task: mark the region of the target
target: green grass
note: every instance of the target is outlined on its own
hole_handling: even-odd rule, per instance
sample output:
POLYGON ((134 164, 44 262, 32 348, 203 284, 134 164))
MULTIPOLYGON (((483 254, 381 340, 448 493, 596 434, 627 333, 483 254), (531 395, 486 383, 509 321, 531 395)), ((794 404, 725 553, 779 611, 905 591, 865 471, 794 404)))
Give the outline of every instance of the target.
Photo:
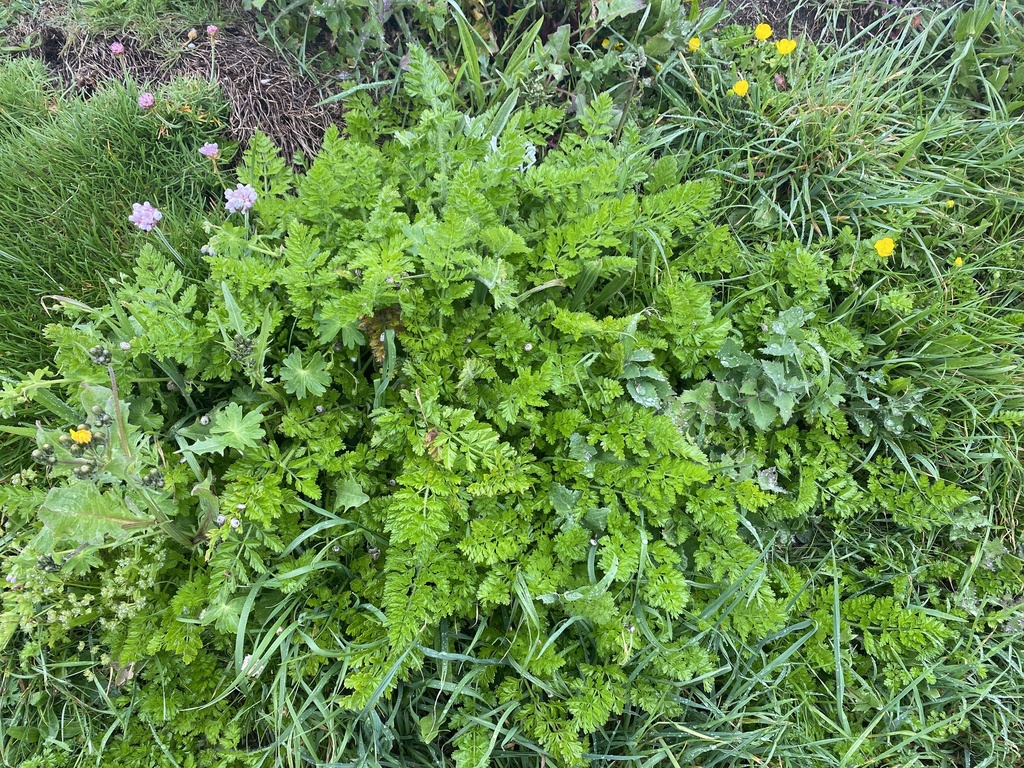
MULTIPOLYGON (((722 628, 730 607, 699 627, 712 635, 724 667, 714 680, 664 686, 683 714, 654 722, 629 713, 594 735, 588 760, 598 766, 949 767, 1024 766, 1019 723, 1024 722, 1024 654, 1018 490, 1024 478, 1019 445, 1024 422, 1024 119, 1018 90, 994 87, 1002 62, 1021 67, 1021 6, 996 6, 988 27, 955 10, 925 15, 916 30, 898 10, 834 50, 805 42, 783 69, 787 88, 773 88, 771 66, 744 59, 749 31, 692 26, 705 42, 700 56, 665 57, 647 89, 635 97, 633 80, 617 87, 619 103, 663 127, 660 141, 689 177, 718 176, 725 196, 720 219, 743 245, 740 271, 706 278, 724 304, 757 279, 771 286, 770 253, 789 239, 838 257, 885 234, 898 240, 895 256, 876 264, 848 294, 821 302, 831 321, 863 332, 866 351, 843 375, 886 375, 891 397, 916 397, 914 412, 928 419, 860 437, 863 457, 908 467, 910 478, 951 480, 977 498, 953 525, 918 530, 894 524, 891 514, 872 506, 843 517, 821 509, 803 527, 767 522, 756 530, 769 576, 779 586, 799 576, 787 624, 771 636, 742 642, 722 628), (945 650, 888 685, 875 661, 862 652, 865 631, 843 615, 843 601, 889 595, 953 628, 945 650), (816 628, 825 630, 834 669, 807 661, 816 628), (745 101, 726 93, 739 73, 756 83, 745 101)), ((0 78, 0 248, 12 254, 3 275, 3 352, 25 364, 39 356, 40 295, 101 296, 102 275, 125 268, 142 237, 126 223, 131 201, 149 198, 165 211, 169 238, 186 254, 201 242, 197 227, 216 180, 202 176, 193 148, 213 134, 202 124, 159 136, 159 126, 140 121, 133 91, 114 85, 91 103, 63 99, 48 89, 39 69, 23 62, 0 78), (32 168, 48 170, 35 189, 22 181, 32 168)), ((210 684, 188 702, 202 718, 229 720, 252 734, 250 748, 267 750, 268 764, 309 765, 313 754, 329 754, 343 765, 421 766, 447 764, 446 745, 419 743, 418 735, 456 686, 470 682, 481 668, 463 659, 438 660, 360 717, 331 704, 345 693, 346 655, 319 653, 302 630, 309 623, 331 626, 330 610, 310 617, 301 596, 288 596, 239 636, 238 646, 273 654, 278 666, 265 689, 207 704, 230 683, 218 667, 203 671, 210 684), (305 665, 321 665, 313 683, 293 684, 305 665)), ((117 759, 119 724, 159 721, 160 704, 183 701, 170 669, 149 670, 144 700, 110 701, 101 682, 84 683, 71 646, 6 661, 0 686, 11 721, 0 725, 0 760, 32 753, 25 740, 38 739, 39 766, 86 765, 86 757, 64 753, 77 734, 117 759), (34 695, 20 700, 20 684, 34 695)), ((543 766, 538 750, 509 727, 505 711, 493 711, 486 722, 495 734, 494 766, 543 766)), ((97 0, 94 19, 125 29, 143 6, 97 0)), ((505 97, 495 77, 486 75, 477 81, 505 97)), ((737 584, 733 600, 748 599, 752 585, 737 584)), ((457 644, 472 647, 471 631, 457 644)))
MULTIPOLYGON (((917 29, 906 23, 909 14, 898 12, 885 17, 832 52, 818 51, 805 40, 796 53, 778 65, 748 57, 747 33, 731 27, 721 31, 724 39, 710 38, 697 56, 668 58, 652 87, 666 113, 662 118, 679 126, 675 148, 685 159, 688 172, 722 177, 734 225, 745 238, 789 236, 809 243, 846 225, 863 235, 896 223, 895 210, 904 216, 920 210, 926 217, 950 220, 941 206, 951 198, 958 207, 953 217, 959 224, 975 224, 998 206, 1009 216, 1021 215, 1020 108, 1010 112, 1000 93, 982 89, 980 101, 967 98, 984 79, 961 52, 969 49, 957 29, 960 16, 950 11, 932 15, 917 29), (755 83, 747 99, 728 95, 733 78, 741 75, 755 83), (784 91, 771 81, 776 71, 788 81, 784 91)), ((1010 14, 1006 25, 1020 28, 1010 14)), ((937 256, 949 252, 940 245, 937 256)))
POLYGON ((60 294, 88 302, 106 296, 105 279, 131 268, 137 247, 148 238, 128 222, 132 203, 149 200, 165 214, 161 227, 168 240, 193 264, 203 238, 200 225, 212 199, 220 197, 220 181, 197 151, 203 142, 216 140, 225 122, 225 105, 213 87, 199 82, 178 82, 157 93, 161 117, 137 107, 137 86, 111 82, 89 100, 66 97, 55 91, 39 61, 19 58, 0 67, 0 335, 0 368, 26 369, 44 362, 49 355, 41 336, 41 327, 51 320, 42 306, 45 295, 60 294))
POLYGON ((37 126, 47 121, 50 116, 49 108, 54 98, 52 90, 48 85, 44 66, 39 62, 28 58, 15 60, 5 64, 0 83, 0 140, 9 141, 28 126, 37 126))
POLYGON ((67 18, 77 20, 91 33, 112 34, 127 34, 142 44, 152 45, 165 38, 169 42, 191 25, 201 29, 211 22, 220 22, 222 14, 219 3, 214 0, 71 0, 67 5, 67 18))
MULTIPOLYGON (((778 684, 803 674, 799 654, 782 662, 802 628, 797 624, 775 645, 723 651, 736 665, 712 698, 695 695, 684 721, 647 734, 652 745, 664 742, 661 759, 724 766, 777 759, 782 765, 1020 765, 1023 759, 1015 725, 1024 715, 1024 679, 1020 675, 1020 557, 1017 491, 1024 478, 1019 439, 1024 391, 1024 335, 1020 312, 1024 295, 1024 123, 1020 90, 993 88, 991 62, 1019 66, 1024 56, 1021 5, 996 6, 984 24, 985 3, 975 15, 956 12, 924 13, 919 29, 906 24, 913 12, 893 12, 833 51, 803 42, 800 58, 780 66, 787 89, 774 86, 772 67, 743 58, 748 31, 725 28, 720 41, 709 30, 701 55, 665 61, 649 97, 665 109, 672 149, 691 176, 715 175, 722 179, 731 230, 747 245, 746 270, 757 275, 776 243, 791 239, 832 254, 885 235, 897 238, 897 252, 850 296, 828 308, 833 322, 866 332, 867 353, 853 373, 883 373, 903 393, 918 397, 916 412, 928 420, 907 430, 880 432, 864 443, 869 456, 889 457, 923 476, 948 478, 979 497, 974 519, 926 535, 901 528, 873 510, 838 523, 820 520, 809 541, 796 541, 779 551, 776 562, 828 573, 838 561, 838 575, 866 594, 890 594, 905 577, 928 580, 927 572, 948 567, 958 574, 947 589, 914 585, 902 599, 957 625, 974 610, 993 609, 999 619, 964 630, 946 652, 923 669, 911 670, 895 697, 878 676, 839 662, 846 673, 844 702, 792 694, 803 686, 778 684), (852 705, 869 707, 866 730, 850 732, 840 712, 852 705), (726 93, 740 74, 755 83, 747 100, 726 93), (984 677, 968 659, 982 663, 990 672, 984 677)), ((817 687, 835 690, 839 680, 824 677, 817 687)))

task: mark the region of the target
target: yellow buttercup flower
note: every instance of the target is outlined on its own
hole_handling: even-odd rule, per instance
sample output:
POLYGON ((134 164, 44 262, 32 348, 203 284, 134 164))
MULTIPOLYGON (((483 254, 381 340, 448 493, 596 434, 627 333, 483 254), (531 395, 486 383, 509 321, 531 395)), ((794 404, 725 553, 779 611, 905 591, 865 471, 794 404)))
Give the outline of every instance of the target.
POLYGON ((747 95, 749 91, 749 82, 745 79, 741 79, 735 83, 732 89, 733 92, 736 96, 743 97, 747 95))
POLYGON ((796 41, 790 39, 784 38, 776 42, 776 46, 777 52, 781 55, 787 55, 793 52, 796 48, 796 41))
POLYGON ((85 445, 90 443, 93 437, 91 431, 87 429, 70 429, 70 438, 78 445, 85 445))
POLYGON ((895 249, 895 243, 893 239, 888 236, 877 241, 874 246, 875 250, 881 258, 886 258, 892 255, 895 249))
POLYGON ((756 25, 754 33, 756 38, 761 41, 767 41, 772 35, 773 31, 771 26, 766 23, 756 25))
POLYGON ((954 200, 949 198, 946 202, 946 207, 949 208, 953 208, 955 204, 954 200))
POLYGON ((954 266, 958 268, 962 266, 963 264, 963 259, 960 257, 956 257, 954 261, 954 266))
POLYGON ((688 48, 690 52, 696 52, 701 46, 701 40, 697 37, 691 37, 688 42, 688 48))
POLYGON ((609 47, 610 43, 610 39, 606 38, 602 40, 601 45, 601 46, 605 48, 609 47))

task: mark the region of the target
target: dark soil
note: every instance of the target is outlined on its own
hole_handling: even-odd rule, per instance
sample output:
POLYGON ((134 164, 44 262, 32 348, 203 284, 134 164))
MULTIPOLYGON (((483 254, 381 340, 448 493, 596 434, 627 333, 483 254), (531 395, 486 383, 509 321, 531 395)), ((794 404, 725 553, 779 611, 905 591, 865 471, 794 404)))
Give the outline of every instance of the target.
POLYGON ((339 103, 317 106, 326 96, 310 80, 294 72, 277 52, 259 41, 251 22, 243 21, 220 28, 213 43, 203 28, 197 29, 195 39, 190 41, 188 34, 157 49, 126 36, 104 38, 87 36, 70 40, 56 23, 48 22, 46 14, 40 14, 31 22, 24 22, 12 37, 39 41, 21 54, 41 57, 56 78, 70 91, 88 96, 105 81, 123 78, 125 74, 149 89, 179 77, 208 78, 214 74, 231 106, 229 131, 232 138, 244 144, 258 130, 268 135, 290 161, 297 151, 309 157, 315 156, 328 126, 341 120, 342 109, 339 103), (124 45, 126 54, 116 59, 108 47, 116 40, 124 45))

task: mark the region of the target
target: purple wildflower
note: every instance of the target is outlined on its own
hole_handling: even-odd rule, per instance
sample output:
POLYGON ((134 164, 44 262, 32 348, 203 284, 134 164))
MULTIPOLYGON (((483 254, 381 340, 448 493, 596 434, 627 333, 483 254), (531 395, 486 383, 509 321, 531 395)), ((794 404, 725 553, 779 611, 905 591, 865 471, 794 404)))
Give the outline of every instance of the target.
POLYGON ((245 212, 252 208, 256 201, 257 195, 255 191, 251 185, 246 185, 238 184, 236 190, 225 190, 226 208, 230 213, 245 212))
POLYGON ((218 34, 219 30, 217 26, 212 24, 207 26, 206 31, 210 37, 214 37, 218 34))
POLYGON ((205 245, 201 247, 201 253, 210 256, 214 256, 215 254, 214 250, 210 245, 205 245))
POLYGON ((16 584, 17 580, 14 574, 12 573, 11 573, 6 576, 6 581, 11 584, 16 584))
POLYGON ((162 213, 147 201, 142 204, 133 203, 133 213, 129 218, 130 221, 142 230, 147 232, 153 229, 162 218, 162 213))
POLYGON ((219 147, 217 143, 207 142, 199 150, 200 154, 211 159, 217 159, 220 155, 219 147))
POLYGON ((155 105, 155 98, 153 94, 148 92, 146 92, 139 95, 138 101, 139 106, 143 109, 149 109, 155 105))
POLYGON ((125 49, 122 43, 114 41, 110 46, 110 51, 112 55, 116 57, 124 55, 125 49))

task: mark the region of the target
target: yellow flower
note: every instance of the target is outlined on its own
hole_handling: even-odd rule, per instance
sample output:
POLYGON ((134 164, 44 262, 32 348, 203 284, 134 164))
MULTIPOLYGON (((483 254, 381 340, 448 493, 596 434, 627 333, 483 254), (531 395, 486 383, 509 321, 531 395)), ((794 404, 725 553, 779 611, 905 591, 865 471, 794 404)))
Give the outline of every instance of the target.
POLYGON ((747 95, 749 91, 749 82, 745 79, 741 79, 735 83, 732 89, 733 92, 736 96, 743 97, 747 95))
POLYGON ((960 257, 956 257, 954 261, 954 265, 957 269, 963 265, 963 259, 960 257))
POLYGON ((655 63, 654 66, 655 71, 660 71, 662 67, 661 64, 657 63, 655 63))
POLYGON ((89 444, 92 440, 92 434, 90 430, 86 429, 70 429, 70 438, 77 444, 82 445, 89 444))
POLYGON ((618 43, 613 46, 614 50, 618 51, 622 51, 625 47, 624 43, 619 42, 621 43, 618 43))
POLYGON ((701 40, 697 37, 691 37, 688 42, 688 48, 690 52, 696 52, 701 46, 701 40))
POLYGON ((946 202, 946 207, 949 208, 953 208, 955 204, 954 200, 949 198, 946 202))
POLYGON ((756 26, 754 33, 756 38, 761 41, 767 41, 772 35, 773 31, 771 26, 766 23, 761 23, 756 26))
POLYGON ((601 45, 601 46, 605 48, 609 47, 610 43, 610 39, 606 38, 602 40, 601 45))
POLYGON ((790 39, 784 38, 776 42, 776 46, 777 52, 781 55, 787 55, 793 52, 796 47, 796 41, 790 39))
POLYGON ((888 236, 877 241, 874 246, 875 250, 881 258, 886 258, 892 255, 895 248, 895 244, 893 239, 888 236))

